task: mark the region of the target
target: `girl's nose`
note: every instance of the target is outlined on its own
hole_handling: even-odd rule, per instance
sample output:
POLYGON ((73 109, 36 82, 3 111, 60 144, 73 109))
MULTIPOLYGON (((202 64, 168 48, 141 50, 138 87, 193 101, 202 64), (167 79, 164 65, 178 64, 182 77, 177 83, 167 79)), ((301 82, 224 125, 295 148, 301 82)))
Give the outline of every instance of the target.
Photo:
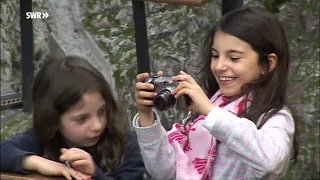
POLYGON ((227 67, 224 59, 220 57, 218 60, 216 60, 214 67, 215 71, 222 71, 227 70, 227 67))
POLYGON ((101 131, 102 127, 103 129, 103 124, 101 118, 98 116, 93 119, 92 128, 93 131, 101 131))

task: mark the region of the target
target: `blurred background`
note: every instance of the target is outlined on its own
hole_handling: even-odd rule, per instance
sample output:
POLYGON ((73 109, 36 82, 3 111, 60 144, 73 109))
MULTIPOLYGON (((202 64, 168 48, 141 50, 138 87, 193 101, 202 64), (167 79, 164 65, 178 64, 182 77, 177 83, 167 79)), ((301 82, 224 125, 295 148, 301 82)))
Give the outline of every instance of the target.
MULTIPOLYGON (((130 0, 32 0, 32 12, 45 12, 49 14, 48 19, 33 19, 33 48, 33 58, 34 68, 31 68, 35 75, 48 55, 58 57, 75 54, 87 57, 89 62, 99 69, 112 86, 116 97, 126 110, 128 124, 136 113, 134 98, 134 88, 137 65, 132 6, 130 0)), ((261 6, 276 14, 285 27, 289 41, 293 61, 290 74, 289 102, 297 111, 300 119, 297 125, 300 131, 300 153, 298 162, 290 166, 286 179, 320 179, 319 132, 320 117, 319 102, 319 78, 320 64, 319 55, 320 51, 319 40, 319 12, 320 2, 316 0, 243 0, 244 6, 261 6)), ((150 61, 150 66, 152 73, 162 69, 167 76, 172 76, 183 70, 193 75, 196 73, 200 57, 198 52, 202 49, 203 36, 221 15, 222 11, 222 0, 210 0, 205 4, 199 7, 149 2, 145 1, 150 61)), ((20 32, 20 0, 1 0, 1 139, 5 139, 24 131, 30 126, 31 118, 31 107, 22 107, 21 98, 23 89, 22 85, 21 44, 21 34, 28 35, 28 32, 20 32), (15 103, 8 102, 9 98, 14 99, 15 103)), ((180 121, 187 113, 175 108, 159 114, 167 120, 162 123, 166 129, 170 129, 173 123, 180 121)))

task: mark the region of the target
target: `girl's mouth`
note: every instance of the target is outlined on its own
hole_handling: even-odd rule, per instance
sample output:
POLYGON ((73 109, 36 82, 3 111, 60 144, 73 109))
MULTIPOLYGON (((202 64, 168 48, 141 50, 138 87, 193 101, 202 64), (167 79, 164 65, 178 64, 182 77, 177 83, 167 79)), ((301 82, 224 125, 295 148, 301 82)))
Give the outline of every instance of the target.
POLYGON ((218 76, 219 83, 222 85, 228 85, 234 82, 236 79, 235 77, 223 76, 218 76))
POLYGON ((100 135, 97 136, 91 137, 90 136, 89 140, 94 142, 99 140, 100 139, 100 135))

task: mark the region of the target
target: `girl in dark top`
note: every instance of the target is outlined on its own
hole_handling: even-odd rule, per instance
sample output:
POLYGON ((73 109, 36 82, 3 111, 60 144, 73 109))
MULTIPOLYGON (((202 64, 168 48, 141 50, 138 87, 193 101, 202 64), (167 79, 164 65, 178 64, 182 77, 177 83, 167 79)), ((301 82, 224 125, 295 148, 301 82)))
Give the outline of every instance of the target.
POLYGON ((126 129, 123 120, 122 113, 117 103, 107 82, 99 71, 82 58, 77 56, 67 56, 62 59, 47 60, 37 75, 35 79, 33 90, 33 128, 29 129, 23 135, 16 136, 9 140, 1 140, 1 171, 24 173, 38 172, 44 175, 53 176, 63 176, 69 179, 106 179, 110 180, 115 179, 143 179, 143 175, 145 170, 136 138, 135 134, 126 129))

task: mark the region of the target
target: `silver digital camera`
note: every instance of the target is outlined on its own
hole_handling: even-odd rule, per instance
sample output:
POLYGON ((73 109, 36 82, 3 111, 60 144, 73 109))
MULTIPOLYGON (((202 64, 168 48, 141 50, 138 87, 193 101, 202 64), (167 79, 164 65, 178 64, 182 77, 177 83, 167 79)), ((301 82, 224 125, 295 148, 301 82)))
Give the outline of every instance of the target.
POLYGON ((186 95, 182 96, 177 99, 176 99, 172 93, 175 88, 181 83, 173 81, 171 77, 166 77, 157 75, 153 75, 147 78, 146 78, 144 82, 153 84, 154 85, 154 89, 153 91, 157 93, 153 100, 153 106, 157 109, 161 111, 164 111, 169 109, 170 108, 174 107, 182 109, 185 109, 192 104, 190 103, 192 102, 190 97, 186 95))

